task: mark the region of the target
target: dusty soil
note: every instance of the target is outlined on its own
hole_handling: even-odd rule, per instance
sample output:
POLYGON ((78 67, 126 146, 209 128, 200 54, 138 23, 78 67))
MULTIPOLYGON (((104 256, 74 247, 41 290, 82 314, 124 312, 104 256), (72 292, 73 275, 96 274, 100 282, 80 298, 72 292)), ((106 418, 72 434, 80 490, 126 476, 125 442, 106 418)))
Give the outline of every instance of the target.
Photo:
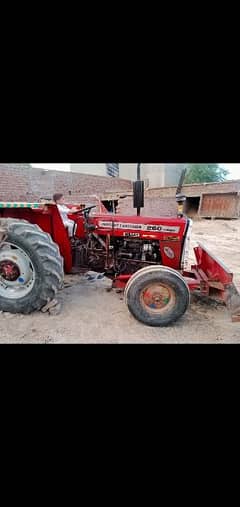
MULTIPOLYGON (((227 309, 214 303, 208 304, 195 298, 185 316, 173 326, 168 328, 153 328, 142 325, 131 316, 125 306, 122 295, 114 292, 107 292, 110 282, 106 280, 95 282, 89 282, 86 278, 78 276, 67 276, 66 281, 69 286, 60 292, 58 298, 62 304, 61 314, 57 316, 51 316, 40 312, 27 316, 0 313, 0 343, 95 343, 224 343, 240 343, 240 323, 232 323, 227 309)), ((193 222, 192 248, 196 245, 197 241, 204 243, 213 253, 219 256, 230 269, 234 272, 236 284, 240 292, 240 221, 205 220, 193 222)), ((191 261, 194 261, 194 254, 191 252, 191 261)))

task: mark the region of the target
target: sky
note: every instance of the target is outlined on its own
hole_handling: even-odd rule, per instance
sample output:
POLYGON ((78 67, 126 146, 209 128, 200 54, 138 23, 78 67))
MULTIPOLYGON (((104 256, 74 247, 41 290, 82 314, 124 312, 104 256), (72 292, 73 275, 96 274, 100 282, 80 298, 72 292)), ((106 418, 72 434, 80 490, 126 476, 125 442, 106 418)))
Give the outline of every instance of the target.
MULTIPOLYGON (((240 163, 236 164, 220 163, 219 165, 229 170, 229 174, 227 178, 228 179, 240 179, 240 163)), ((32 163, 33 168, 34 167, 39 167, 45 169, 52 170, 50 169, 56 170, 70 171, 70 164, 66 163, 62 163, 58 164, 57 163, 49 164, 38 164, 32 163)))
POLYGON ((220 164, 220 166, 225 168, 228 169, 230 174, 228 175, 227 179, 240 179, 240 163, 238 164, 230 164, 226 163, 224 164, 220 164))

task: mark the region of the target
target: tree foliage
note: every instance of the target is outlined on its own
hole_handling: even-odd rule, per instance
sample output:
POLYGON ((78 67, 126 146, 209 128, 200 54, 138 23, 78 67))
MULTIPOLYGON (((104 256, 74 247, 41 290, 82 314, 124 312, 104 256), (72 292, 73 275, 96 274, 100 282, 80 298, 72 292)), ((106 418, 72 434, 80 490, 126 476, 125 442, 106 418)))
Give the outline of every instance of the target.
POLYGON ((188 164, 188 170, 185 179, 185 183, 188 184, 195 183, 220 182, 224 181, 229 173, 226 169, 220 167, 219 164, 188 164))

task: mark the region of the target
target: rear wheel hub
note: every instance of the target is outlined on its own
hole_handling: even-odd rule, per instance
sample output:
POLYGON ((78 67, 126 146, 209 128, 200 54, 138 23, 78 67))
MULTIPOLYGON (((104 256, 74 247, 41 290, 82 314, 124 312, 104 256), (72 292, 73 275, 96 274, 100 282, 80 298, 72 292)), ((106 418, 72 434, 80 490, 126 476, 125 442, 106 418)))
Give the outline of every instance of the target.
POLYGON ((9 260, 5 260, 0 262, 0 275, 4 280, 11 281, 16 281, 20 276, 20 272, 19 268, 16 263, 13 262, 9 260))
POLYGON ((28 254, 22 248, 10 243, 6 242, 1 245, 0 252, 0 296, 9 299, 20 299, 24 297, 32 290, 36 277, 35 270, 28 254))

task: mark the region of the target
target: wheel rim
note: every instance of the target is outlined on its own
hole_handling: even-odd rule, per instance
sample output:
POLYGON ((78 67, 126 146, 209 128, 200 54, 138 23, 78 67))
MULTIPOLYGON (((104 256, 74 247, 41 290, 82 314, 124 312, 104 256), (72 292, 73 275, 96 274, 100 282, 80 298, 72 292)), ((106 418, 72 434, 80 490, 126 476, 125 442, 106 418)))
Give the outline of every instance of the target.
POLYGON ((35 270, 30 258, 26 252, 19 247, 11 243, 6 242, 2 244, 0 251, 0 296, 1 296, 7 299, 20 299, 24 297, 29 293, 30 293, 35 282, 36 276, 35 270))
POLYGON ((141 291, 140 296, 140 300, 142 305, 148 313, 155 314, 162 314, 169 311, 174 307, 176 300, 175 292, 172 288, 166 285, 155 282, 157 283, 152 283, 148 285, 141 291))

